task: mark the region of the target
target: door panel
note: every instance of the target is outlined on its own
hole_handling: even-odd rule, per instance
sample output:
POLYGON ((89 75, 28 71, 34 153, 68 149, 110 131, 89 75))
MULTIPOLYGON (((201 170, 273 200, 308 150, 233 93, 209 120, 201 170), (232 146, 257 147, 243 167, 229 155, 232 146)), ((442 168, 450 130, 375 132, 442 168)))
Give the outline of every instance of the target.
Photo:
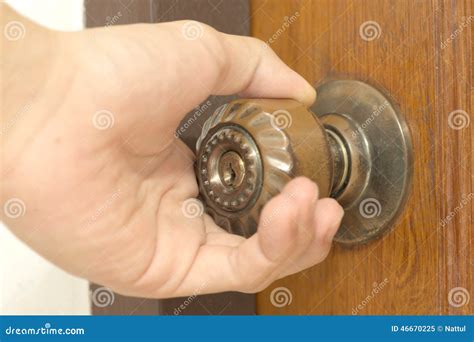
POLYGON ((355 78, 369 83, 391 95, 404 114, 412 134, 414 154, 413 189, 404 211, 393 230, 381 238, 366 245, 350 248, 335 245, 326 261, 310 269, 277 282, 257 296, 257 312, 261 314, 466 314, 474 312, 472 301, 458 307, 452 296, 461 286, 469 297, 473 292, 473 269, 472 174, 473 124, 465 124, 470 118, 472 81, 471 1, 394 1, 370 0, 358 1, 344 0, 292 1, 252 0, 252 35, 266 41, 286 63, 315 85, 329 78, 355 78), (283 301, 279 302, 278 293, 286 290, 283 301))
MULTIPOLYGON (((381 238, 366 245, 348 249, 335 245, 327 260, 315 267, 277 282, 257 296, 257 312, 264 314, 473 314, 473 300, 460 306, 453 299, 451 290, 462 287, 469 298, 473 293, 473 201, 472 175, 473 123, 459 129, 451 114, 461 113, 460 119, 472 119, 472 44, 471 1, 413 0, 321 0, 305 1, 283 0, 251 0, 251 27, 253 35, 268 42, 283 60, 315 85, 329 78, 356 78, 367 82, 391 95, 405 116, 412 133, 414 153, 414 170, 412 191, 406 208, 392 231, 381 238), (279 296, 281 286, 286 293, 279 296)), ((247 1, 179 0, 86 0, 87 26, 104 26, 116 15, 119 24, 163 21, 187 18, 202 20, 227 32, 245 34, 249 24, 248 19, 236 20, 246 11, 247 1)), ((93 309, 95 314, 171 314, 182 299, 163 301, 116 296, 114 306, 93 309)), ((199 297, 187 313, 213 314, 252 313, 254 309, 252 297, 221 294, 216 296, 199 297)), ((185 138, 190 147, 199 132, 195 131, 185 138)), ((211 100, 215 106, 227 99, 211 100)))

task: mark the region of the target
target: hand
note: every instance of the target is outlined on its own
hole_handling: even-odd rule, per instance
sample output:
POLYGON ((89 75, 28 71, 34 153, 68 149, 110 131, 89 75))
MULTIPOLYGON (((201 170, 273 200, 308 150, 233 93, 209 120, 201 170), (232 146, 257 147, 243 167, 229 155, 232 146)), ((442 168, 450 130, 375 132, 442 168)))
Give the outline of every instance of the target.
POLYGON ((69 272, 109 287, 121 294, 159 298, 226 291, 257 292, 277 279, 304 269, 322 261, 327 255, 343 214, 341 207, 332 199, 318 199, 318 186, 305 178, 294 179, 264 207, 261 219, 270 224, 271 229, 260 230, 249 239, 227 233, 205 215, 188 219, 183 213, 183 201, 197 196, 198 190, 193 169, 193 154, 174 134, 181 118, 210 95, 240 94, 245 97, 292 98, 309 105, 315 100, 315 91, 303 78, 290 69, 262 42, 256 39, 222 34, 203 24, 186 22, 93 29, 74 33, 53 32, 37 26, 2 6, 4 20, 20 20, 25 26, 25 37, 17 41, 4 40, 2 63, 3 82, 1 195, 3 220, 17 236, 46 258, 69 272), (183 25, 193 25, 203 30, 200 38, 190 41, 183 33, 183 25), (21 211, 14 212, 16 203, 21 211))

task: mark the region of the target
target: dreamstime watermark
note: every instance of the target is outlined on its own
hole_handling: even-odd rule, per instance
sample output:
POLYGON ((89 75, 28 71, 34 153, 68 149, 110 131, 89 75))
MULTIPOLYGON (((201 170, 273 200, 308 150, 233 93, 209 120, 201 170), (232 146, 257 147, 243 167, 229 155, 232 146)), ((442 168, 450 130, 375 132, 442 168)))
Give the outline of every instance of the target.
POLYGON ((38 328, 24 327, 14 327, 10 326, 5 329, 5 335, 85 335, 85 328, 55 328, 48 322, 42 326, 38 328))
POLYGON ((449 113, 448 118, 448 123, 449 127, 455 130, 460 130, 469 126, 470 122, 470 117, 468 113, 466 111, 458 109, 453 111, 449 113))
POLYGON ((94 114, 92 118, 92 123, 95 128, 99 130, 105 130, 113 127, 115 123, 115 118, 112 112, 109 111, 104 109, 105 110, 100 110, 95 113, 94 114))
MULTIPOLYGON (((378 106, 374 106, 371 114, 360 126, 361 128, 365 130, 375 119, 377 117, 382 113, 383 113, 385 109, 389 106, 389 103, 386 99, 382 104, 378 106)), ((353 131, 352 133, 352 137, 355 138, 361 132, 357 131, 353 131)))
POLYGON ((91 226, 94 222, 96 222, 99 217, 102 216, 105 211, 112 206, 112 205, 121 195, 121 190, 119 187, 117 190, 112 193, 102 205, 95 210, 92 216, 88 218, 86 223, 87 227, 91 226))
POLYGON ((280 109, 275 111, 270 115, 272 115, 271 122, 272 127, 278 130, 283 130, 290 127, 292 124, 292 117, 290 113, 288 111, 280 109))
POLYGON ((359 311, 363 310, 376 296, 386 285, 389 281, 387 277, 381 282, 379 283, 375 282, 373 283, 373 287, 371 292, 363 299, 361 303, 360 303, 355 307, 352 308, 352 315, 357 315, 359 311))
MULTIPOLYGON (((211 100, 207 100, 206 102, 196 107, 193 113, 193 115, 189 116, 185 122, 181 124, 181 125, 175 132, 175 138, 180 138, 201 116, 203 114, 212 106, 211 100)), ((222 109, 223 106, 220 106, 216 112, 222 109)))
POLYGON ((20 40, 24 38, 26 34, 26 29, 23 23, 19 21, 10 21, 5 25, 4 30, 4 34, 5 38, 9 41, 16 41, 20 40))
POLYGON ((362 39, 368 42, 377 39, 381 36, 382 32, 382 30, 379 24, 375 21, 366 21, 360 25, 359 30, 359 34, 362 39))
POLYGON ((26 207, 25 202, 18 198, 9 198, 4 204, 3 208, 4 214, 8 217, 12 219, 16 219, 20 217, 25 215, 26 211, 26 207))
POLYGON ((295 195, 291 193, 284 197, 284 201, 279 206, 275 207, 269 215, 267 215, 261 219, 259 227, 260 230, 270 225, 274 218, 281 210, 283 208, 289 205, 292 201, 295 195))
POLYGON ((266 42, 265 46, 267 47, 275 42, 280 36, 284 34, 295 21, 300 17, 300 13, 297 11, 295 13, 290 16, 285 16, 283 22, 279 28, 274 32, 266 42))
POLYGON ((15 126, 18 121, 31 109, 32 105, 35 101, 36 97, 34 96, 14 115, 8 120, 8 122, 3 125, 0 130, 0 136, 5 134, 14 126, 15 126))
POLYGON ((466 194, 468 195, 464 194, 461 196, 462 198, 458 205, 445 216, 440 222, 440 226, 444 228, 457 214, 458 212, 462 210, 471 202, 474 197, 474 193, 470 192, 472 193, 466 194))
POLYGON ((292 293, 288 288, 284 287, 276 287, 271 291, 270 296, 270 301, 272 305, 278 308, 283 308, 281 307, 289 306, 292 302, 293 297, 292 293))
POLYGON ((454 287, 449 291, 448 296, 448 301, 451 306, 457 308, 464 306, 468 304, 470 300, 470 295, 467 289, 463 287, 454 287))
POLYGON ((207 286, 207 282, 203 282, 197 289, 193 291, 193 294, 186 298, 179 306, 175 307, 174 311, 173 312, 174 315, 179 315, 195 300, 197 296, 201 294, 206 286, 207 286))
POLYGON ((115 15, 106 17, 106 21, 105 26, 108 27, 112 26, 118 23, 123 16, 122 12, 120 11, 118 11, 115 15))
POLYGON ((196 218, 202 216, 204 212, 204 207, 203 203, 199 200, 195 198, 191 198, 184 201, 181 208, 183 215, 187 218, 196 218))
POLYGON ((97 307, 102 308, 112 305, 113 305, 115 298, 114 292, 109 288, 105 287, 99 287, 95 289, 90 291, 90 295, 92 303, 97 307))
POLYGON ((359 213, 365 218, 373 218, 378 216, 381 214, 382 208, 381 204, 377 199, 373 198, 367 198, 363 200, 362 200, 359 205, 359 213))
POLYGON ((198 39, 202 37, 204 32, 204 28, 202 24, 196 21, 188 21, 183 25, 182 29, 182 33, 185 39, 190 40, 194 40, 198 39))
POLYGON ((445 48, 453 41, 470 25, 474 18, 474 16, 471 16, 467 17, 463 17, 463 19, 459 26, 451 33, 449 37, 442 42, 441 43, 441 49, 445 48))

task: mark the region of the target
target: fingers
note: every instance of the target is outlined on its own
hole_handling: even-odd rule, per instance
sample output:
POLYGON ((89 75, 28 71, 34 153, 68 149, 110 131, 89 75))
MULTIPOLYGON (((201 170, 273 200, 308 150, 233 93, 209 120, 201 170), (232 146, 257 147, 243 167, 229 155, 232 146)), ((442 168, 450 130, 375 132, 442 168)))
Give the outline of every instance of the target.
POLYGON ((312 225, 313 218, 316 201, 318 197, 318 190, 316 184, 312 182, 307 178, 299 177, 288 183, 283 190, 282 193, 269 202, 262 212, 258 229, 258 242, 263 254, 270 260, 277 260, 280 254, 286 261, 290 254, 295 254, 297 248, 305 247, 312 239, 314 231, 312 225), (288 253, 282 253, 287 249, 288 253))
POLYGON ((242 96, 249 97, 272 98, 292 98, 299 101, 304 104, 310 105, 314 102, 316 94, 314 88, 303 78, 284 63, 279 58, 268 45, 258 39, 239 36, 228 35, 217 32, 218 39, 221 39, 221 45, 226 57, 222 66, 224 71, 212 88, 216 94, 226 94, 241 93, 242 96))
POLYGON ((314 238, 304 253, 297 260, 292 260, 289 266, 281 276, 284 277, 298 272, 313 266, 325 259, 329 252, 332 244, 332 241, 341 223, 344 213, 344 211, 340 205, 334 199, 328 198, 324 198, 317 201, 313 219, 314 234, 314 238))
POLYGON ((156 296, 179 296, 191 293, 199 286, 200 293, 210 293, 233 290, 244 292, 256 292, 261 290, 277 279, 287 274, 298 271, 306 265, 310 266, 321 261, 331 246, 331 241, 341 217, 341 213, 332 200, 324 200, 318 201, 318 190, 316 185, 308 179, 301 177, 295 179, 288 183, 280 194, 267 203, 262 212, 257 233, 248 239, 233 238, 229 239, 223 235, 234 236, 224 233, 219 238, 217 230, 212 230, 212 235, 207 243, 200 248, 192 266, 187 275, 178 287, 167 293, 159 292, 156 296))
MULTIPOLYGON (((279 59, 273 51, 266 44, 254 38, 223 34, 204 24, 191 21, 179 21, 175 22, 149 25, 144 24, 125 27, 116 27, 105 30, 95 29, 94 34, 102 40, 114 42, 114 48, 107 52, 113 56, 120 55, 116 64, 128 64, 133 60, 133 68, 126 66, 120 67, 120 76, 128 79, 124 84, 129 89, 130 85, 134 85, 134 94, 140 97, 140 101, 135 102, 135 108, 149 116, 159 117, 159 121, 161 131, 173 133, 182 118, 210 95, 223 95, 239 93, 246 97, 293 98, 309 106, 315 99, 315 91, 311 85, 279 59), (127 49, 116 49, 122 45, 127 49)), ((143 120, 142 116, 134 116, 133 120, 143 120)))
MULTIPOLYGON (((178 59, 180 72, 184 73, 187 77, 179 79, 184 94, 200 89, 204 90, 204 98, 211 94, 222 95, 240 93, 253 97, 275 97, 292 98, 310 106, 315 99, 315 89, 299 75, 282 62, 274 52, 264 42, 254 38, 224 34, 204 24, 190 21, 180 21, 166 24, 166 30, 173 35, 173 39, 179 47, 177 54, 184 55, 184 59, 178 59), (186 34, 186 29, 191 26, 201 33, 197 39, 189 39, 186 34), (187 82, 182 82, 184 78, 187 82)), ((162 55, 162 49, 156 53, 162 55)))

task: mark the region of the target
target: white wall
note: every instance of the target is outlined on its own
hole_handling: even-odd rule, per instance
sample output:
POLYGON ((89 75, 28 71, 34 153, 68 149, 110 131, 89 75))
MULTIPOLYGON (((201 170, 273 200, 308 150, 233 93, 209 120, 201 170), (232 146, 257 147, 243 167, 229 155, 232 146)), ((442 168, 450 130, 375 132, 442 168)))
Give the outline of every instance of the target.
MULTIPOLYGON (((88 282, 84 280, 69 275, 42 258, 15 237, 4 225, 0 223, 0 314, 90 314, 88 282)), ((83 26, 83 0, 10 0, 6 1, 19 12, 37 22, 50 28, 67 31, 72 30, 81 30, 83 26)))
POLYGON ((25 16, 46 27, 53 29, 68 31, 76 31, 84 28, 83 4, 83 0, 7 0, 6 2, 20 13, 25 16))

